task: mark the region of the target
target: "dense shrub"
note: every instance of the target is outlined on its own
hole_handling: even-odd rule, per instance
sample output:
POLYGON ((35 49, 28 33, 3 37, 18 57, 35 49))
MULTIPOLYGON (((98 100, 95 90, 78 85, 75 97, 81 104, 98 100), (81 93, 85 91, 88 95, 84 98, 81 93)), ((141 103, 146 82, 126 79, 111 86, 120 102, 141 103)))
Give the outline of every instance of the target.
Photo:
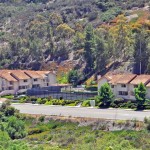
POLYGON ((45 116, 41 116, 37 119, 41 122, 44 122, 45 118, 45 116))
POLYGON ((83 100, 82 106, 85 107, 89 107, 90 105, 90 100, 85 100, 84 102, 83 100))
POLYGON ((20 139, 25 137, 26 136, 25 125, 23 121, 17 119, 17 118, 13 116, 9 118, 7 128, 6 126, 6 130, 11 138, 14 139, 20 139))
POLYGON ((40 133, 42 132, 42 130, 38 128, 30 128, 28 131, 28 135, 30 135, 40 133))

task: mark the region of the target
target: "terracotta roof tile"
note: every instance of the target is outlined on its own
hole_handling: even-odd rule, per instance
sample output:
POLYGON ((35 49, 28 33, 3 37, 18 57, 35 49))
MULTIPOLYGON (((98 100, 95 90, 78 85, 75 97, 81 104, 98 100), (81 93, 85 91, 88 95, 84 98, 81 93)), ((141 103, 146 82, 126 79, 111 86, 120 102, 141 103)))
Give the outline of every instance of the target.
POLYGON ((116 82, 119 84, 126 84, 131 82, 137 75, 133 74, 123 74, 116 82))
POLYGON ((23 80, 30 79, 30 77, 26 75, 23 71, 24 70, 10 70, 12 76, 18 79, 23 80))
POLYGON ((56 75, 54 72, 50 71, 35 71, 44 78, 45 78, 46 74, 50 74, 49 73, 56 75))
POLYGON ((130 82, 130 84, 137 85, 141 83, 146 84, 148 84, 146 83, 150 81, 150 75, 138 75, 135 79, 130 82))
POLYGON ((0 76, 8 81, 16 81, 14 82, 18 81, 12 76, 11 75, 9 70, 0 70, 0 76))
POLYGON ((111 79, 109 83, 114 84, 119 83, 117 81, 124 75, 118 74, 116 75, 114 75, 112 79, 112 81, 111 79))
POLYGON ((39 74, 35 71, 29 70, 25 70, 24 73, 26 74, 30 77, 35 79, 36 78, 41 78, 42 80, 43 76, 39 74))

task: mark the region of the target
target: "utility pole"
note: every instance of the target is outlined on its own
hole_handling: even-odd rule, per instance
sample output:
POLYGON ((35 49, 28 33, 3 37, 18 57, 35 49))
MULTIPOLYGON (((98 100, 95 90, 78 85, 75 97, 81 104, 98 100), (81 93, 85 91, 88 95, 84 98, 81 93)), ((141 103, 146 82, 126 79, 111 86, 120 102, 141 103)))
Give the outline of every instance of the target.
POLYGON ((142 60, 141 55, 141 35, 140 37, 140 76, 141 74, 142 65, 141 58, 142 60))

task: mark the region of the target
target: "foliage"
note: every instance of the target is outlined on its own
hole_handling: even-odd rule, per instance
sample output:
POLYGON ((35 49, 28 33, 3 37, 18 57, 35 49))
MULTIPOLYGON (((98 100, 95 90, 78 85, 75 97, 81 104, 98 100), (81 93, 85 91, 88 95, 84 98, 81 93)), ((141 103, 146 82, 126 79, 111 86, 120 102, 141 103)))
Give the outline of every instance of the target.
POLYGON ((99 91, 99 95, 100 99, 103 103, 104 106, 109 106, 112 101, 114 97, 114 96, 109 84, 108 83, 104 83, 106 84, 102 85, 99 91))
POLYGON ((89 107, 90 105, 90 100, 86 100, 82 102, 82 107, 89 107))
POLYGON ((79 74, 77 70, 71 70, 68 74, 68 82, 74 85, 76 85, 78 82, 79 78, 79 74))
POLYGON ((12 95, 4 95, 6 96, 2 96, 2 98, 10 99, 10 100, 14 98, 14 96, 12 95))
POLYGON ((150 49, 148 47, 149 40, 148 35, 145 31, 146 30, 141 29, 140 31, 136 33, 135 41, 134 50, 135 67, 135 73, 139 74, 148 72, 149 74, 149 67, 148 69, 149 65, 150 49))
POLYGON ((84 53, 84 57, 86 61, 87 65, 86 63, 87 67, 87 71, 91 71, 94 67, 95 52, 96 45, 95 43, 94 30, 92 26, 93 25, 88 25, 86 28, 86 35, 85 40, 84 53))
POLYGON ((9 118, 7 128, 6 126, 6 130, 11 138, 14 139, 20 139, 25 137, 26 135, 25 126, 23 121, 17 119, 17 118, 13 116, 9 118))
MULTIPOLYGON (((105 120, 100 120, 96 126, 97 123, 91 124, 91 118, 89 122, 81 119, 79 124, 79 117, 78 120, 73 119, 74 124, 70 122, 69 117, 65 120, 54 120, 50 117, 43 121, 43 117, 37 117, 33 118, 28 116, 22 117, 18 114, 15 118, 15 116, 7 117, 7 121, 0 122, 4 125, 3 132, 0 127, 0 149, 4 149, 29 150, 45 150, 50 149, 55 150, 76 149, 83 149, 81 150, 93 149, 93 143, 94 145, 94 149, 112 149, 116 150, 121 149, 141 149, 146 146, 149 149, 150 144, 149 139, 150 133, 145 130, 137 131, 123 130, 119 131, 111 131, 105 132, 107 124, 105 120), (88 125, 90 122, 90 126, 88 125), (24 138, 22 137, 27 136, 24 138), (16 140, 11 140, 14 139, 16 140)), ((132 121, 116 121, 113 126, 117 127, 117 130, 119 126, 129 126, 127 127, 133 126, 132 121)), ((148 131, 149 129, 149 119, 145 117, 145 124, 148 131)), ((112 121, 108 121, 108 125, 111 126, 112 121)), ((133 121, 137 123, 136 124, 141 122, 133 121)), ((139 126, 137 124, 136 129, 139 126)))
POLYGON ((57 77, 57 80, 59 84, 67 84, 68 82, 68 73, 63 73, 61 76, 57 77))
POLYGON ((136 89, 135 87, 135 91, 133 92, 135 92, 135 96, 138 106, 140 107, 145 103, 146 97, 146 88, 144 84, 142 83, 140 83, 136 89))

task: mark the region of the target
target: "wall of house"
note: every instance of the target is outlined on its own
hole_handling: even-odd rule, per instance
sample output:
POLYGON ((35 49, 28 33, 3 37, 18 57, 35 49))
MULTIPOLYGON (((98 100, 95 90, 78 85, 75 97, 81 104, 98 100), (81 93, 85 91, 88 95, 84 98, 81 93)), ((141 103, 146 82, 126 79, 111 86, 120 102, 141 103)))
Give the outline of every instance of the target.
POLYGON ((150 87, 147 87, 147 93, 146 98, 150 99, 150 87))
POLYGON ((134 89, 135 89, 134 85, 130 84, 129 85, 129 91, 130 95, 129 99, 133 100, 137 100, 136 99, 134 95, 134 89))
POLYGON ((56 76, 55 74, 51 73, 48 74, 49 85, 54 84, 56 84, 57 83, 56 76))
POLYGON ((114 85, 114 88, 111 88, 116 98, 122 98, 130 100, 136 100, 134 94, 134 85, 128 84, 126 84, 126 87, 122 87, 122 85, 120 84, 116 84, 118 85, 114 85), (128 95, 119 95, 119 91, 129 92, 128 93, 128 95))
POLYGON ((44 85, 43 80, 44 79, 39 78, 38 77, 36 82, 34 79, 31 79, 32 82, 30 86, 31 86, 31 88, 35 85, 40 85, 38 86, 43 87, 43 83, 44 85))

